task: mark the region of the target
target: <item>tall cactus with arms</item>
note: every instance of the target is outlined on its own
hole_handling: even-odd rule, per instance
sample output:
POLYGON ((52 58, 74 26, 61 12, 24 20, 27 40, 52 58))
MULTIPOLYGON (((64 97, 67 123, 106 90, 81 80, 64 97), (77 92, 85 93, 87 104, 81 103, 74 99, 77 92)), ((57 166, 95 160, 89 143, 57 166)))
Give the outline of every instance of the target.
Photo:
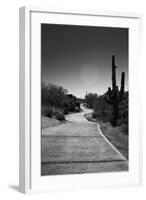
POLYGON ((117 85, 116 84, 116 70, 117 66, 115 64, 115 57, 116 56, 112 55, 112 90, 110 86, 108 89, 108 97, 109 98, 105 97, 106 102, 112 105, 113 107, 113 117, 111 122, 114 127, 115 125, 116 127, 119 116, 119 105, 122 100, 123 100, 124 92, 125 77, 125 73, 123 72, 122 71, 121 78, 121 85, 120 92, 117 85))

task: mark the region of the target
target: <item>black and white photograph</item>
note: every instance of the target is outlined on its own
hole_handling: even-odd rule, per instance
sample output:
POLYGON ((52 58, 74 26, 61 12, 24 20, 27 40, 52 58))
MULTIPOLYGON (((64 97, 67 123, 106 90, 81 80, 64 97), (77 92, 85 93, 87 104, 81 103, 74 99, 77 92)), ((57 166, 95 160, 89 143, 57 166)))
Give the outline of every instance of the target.
POLYGON ((40 85, 41 89, 41 167, 41 176, 55 175, 76 174, 94 173, 123 172, 128 171, 129 155, 129 147, 128 115, 129 111, 128 106, 129 98, 128 62, 129 58, 128 53, 128 47, 129 41, 128 34, 128 28, 108 27, 58 24, 49 24, 41 23, 41 81, 40 85))

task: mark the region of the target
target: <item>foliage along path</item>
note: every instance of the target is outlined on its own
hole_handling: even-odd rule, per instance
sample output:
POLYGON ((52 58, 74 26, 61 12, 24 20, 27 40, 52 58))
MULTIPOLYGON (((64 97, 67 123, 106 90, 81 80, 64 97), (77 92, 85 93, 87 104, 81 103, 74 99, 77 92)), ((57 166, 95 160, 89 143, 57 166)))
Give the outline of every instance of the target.
POLYGON ((67 174, 80 173, 110 172, 113 171, 124 171, 128 170, 128 163, 125 157, 105 138, 101 132, 97 123, 87 121, 83 115, 92 111, 82 106, 81 107, 83 111, 79 113, 75 113, 67 115, 66 118, 68 122, 64 124, 59 125, 55 127, 50 127, 42 130, 42 143, 41 162, 42 160, 41 169, 41 174, 44 175, 67 174))

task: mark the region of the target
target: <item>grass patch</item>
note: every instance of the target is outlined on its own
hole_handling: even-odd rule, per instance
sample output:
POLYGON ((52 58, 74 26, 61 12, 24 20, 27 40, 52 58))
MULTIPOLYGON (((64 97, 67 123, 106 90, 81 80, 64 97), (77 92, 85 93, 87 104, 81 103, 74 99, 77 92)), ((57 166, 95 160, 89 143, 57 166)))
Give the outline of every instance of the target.
POLYGON ((127 130, 126 131, 125 127, 121 126, 116 127, 112 127, 110 123, 104 123, 100 122, 100 128, 102 132, 113 145, 128 159, 128 135, 126 134, 127 130))

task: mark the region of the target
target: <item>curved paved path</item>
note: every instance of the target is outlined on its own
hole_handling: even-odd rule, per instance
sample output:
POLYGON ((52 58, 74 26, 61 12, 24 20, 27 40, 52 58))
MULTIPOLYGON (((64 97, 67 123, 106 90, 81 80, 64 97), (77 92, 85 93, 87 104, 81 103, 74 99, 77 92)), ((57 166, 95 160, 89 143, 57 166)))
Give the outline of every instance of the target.
POLYGON ((42 130, 42 150, 41 157, 42 165, 41 174, 44 175, 64 174, 81 173, 104 172, 117 171, 123 171, 128 170, 128 164, 126 158, 105 138, 101 132, 99 128, 97 123, 93 122, 89 122, 83 115, 92 111, 82 106, 81 106, 83 111, 79 113, 75 113, 67 115, 66 118, 68 122, 64 124, 59 125, 55 127, 50 127, 42 130))

